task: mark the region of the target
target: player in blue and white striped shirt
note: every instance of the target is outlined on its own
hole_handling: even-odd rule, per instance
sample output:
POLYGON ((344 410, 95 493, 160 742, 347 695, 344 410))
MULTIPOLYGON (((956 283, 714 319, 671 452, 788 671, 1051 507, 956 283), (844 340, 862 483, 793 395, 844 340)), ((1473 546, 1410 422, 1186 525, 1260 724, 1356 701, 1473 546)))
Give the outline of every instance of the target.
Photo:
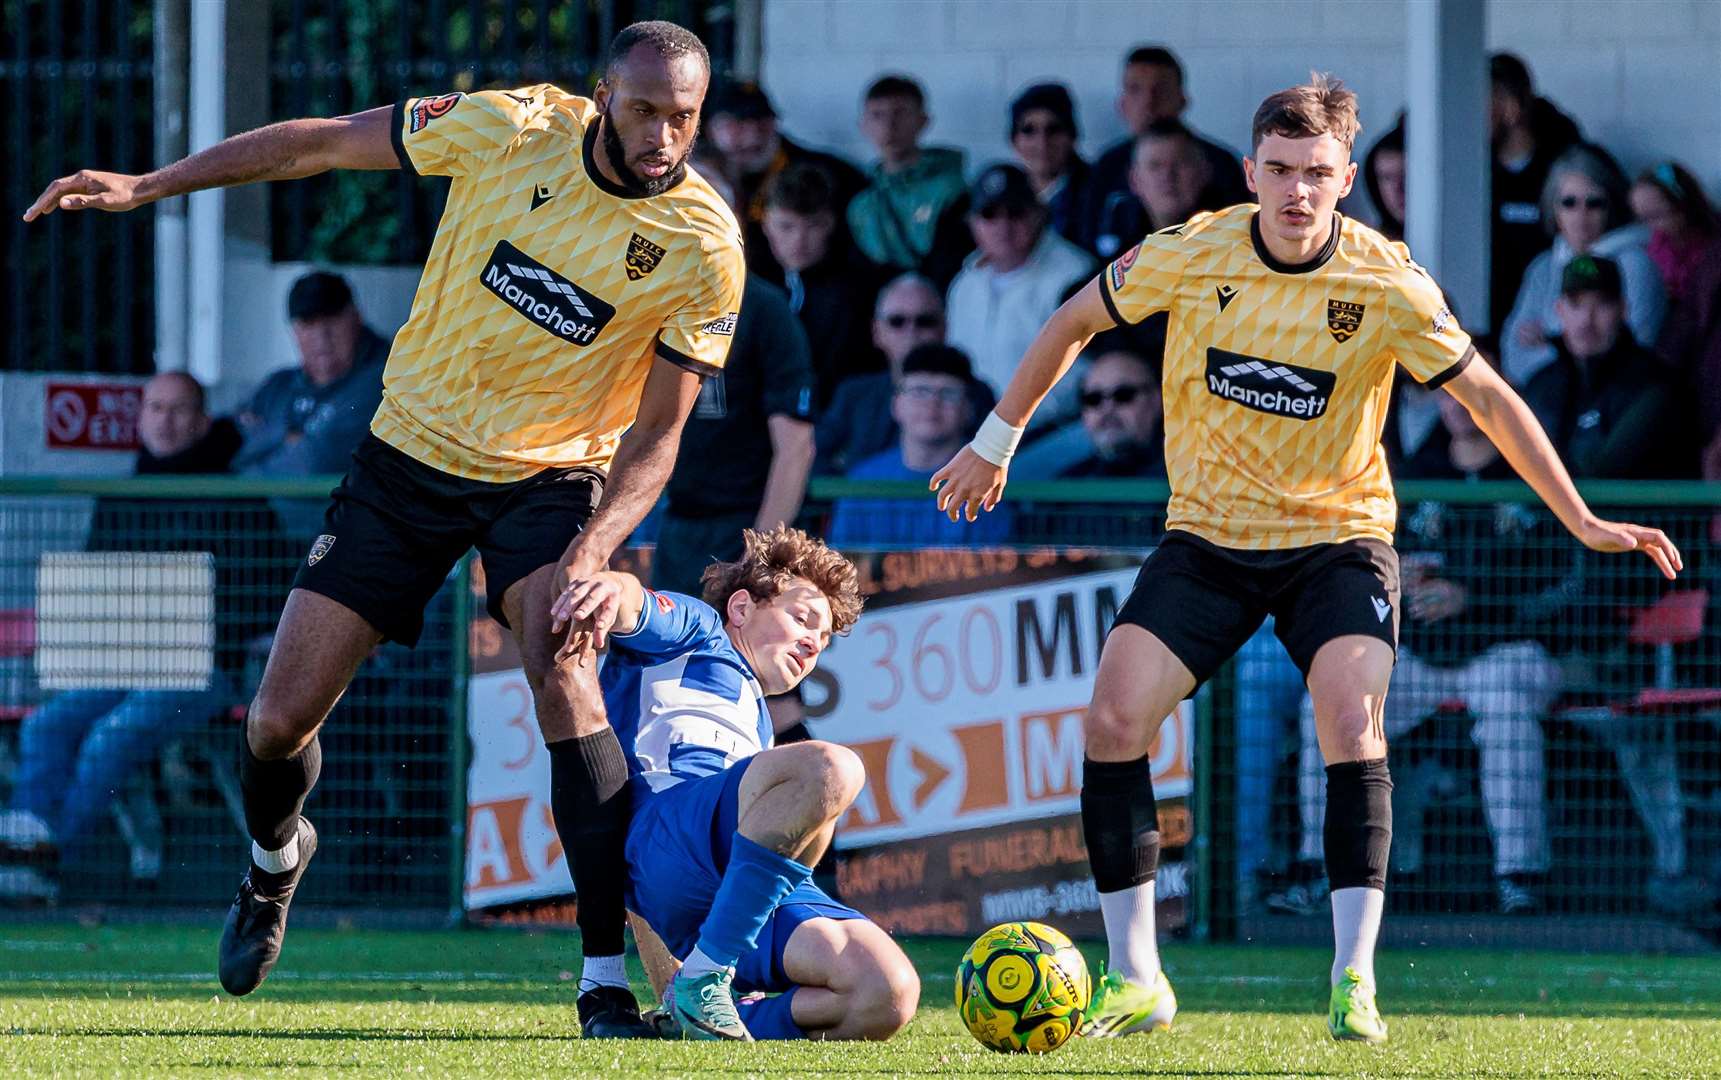
POLYGON ((763 533, 747 531, 744 558, 705 571, 705 602, 682 594, 649 592, 631 574, 607 572, 573 583, 556 605, 554 617, 574 624, 569 648, 610 644, 600 679, 609 720, 630 760, 635 804, 626 848, 632 908, 683 962, 671 985, 671 1012, 687 1037, 704 1039, 887 1038, 908 1022, 918 1002, 919 980, 907 958, 882 929, 811 884, 811 869, 829 845, 836 824, 867 780, 859 757, 841 745, 816 741, 776 747, 765 697, 791 691, 814 667, 833 634, 845 632, 861 611, 856 571, 849 561, 799 530, 782 528, 763 533), (735 1006, 734 991, 776 991, 776 996, 735 1006))

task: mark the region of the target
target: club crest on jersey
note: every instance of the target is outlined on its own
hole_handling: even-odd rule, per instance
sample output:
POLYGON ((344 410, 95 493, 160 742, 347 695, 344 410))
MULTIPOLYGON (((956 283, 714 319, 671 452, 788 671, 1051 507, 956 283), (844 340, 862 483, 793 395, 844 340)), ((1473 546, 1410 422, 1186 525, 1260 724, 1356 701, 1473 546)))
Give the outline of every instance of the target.
POLYGON ((1344 344, 1359 331, 1367 305, 1336 300, 1328 298, 1327 307, 1327 326, 1334 339, 1339 343, 1344 344))
POLYGON ((630 238, 625 258, 625 267, 628 278, 634 281, 640 280, 654 271, 666 254, 666 249, 647 240, 637 233, 633 233, 630 238))
POLYGON ((307 557, 307 565, 314 566, 328 554, 336 540, 336 536, 332 534, 322 534, 315 539, 307 557))
POLYGON ((483 286, 516 310, 525 318, 547 332, 577 346, 586 346, 595 341, 617 312, 614 307, 526 254, 505 239, 496 244, 489 261, 480 275, 483 286))
POLYGON ((1444 333, 1451 327, 1453 316, 1449 307, 1442 307, 1432 318, 1432 330, 1434 334, 1439 335, 1444 333))
POLYGON ((415 134, 428 126, 430 122, 448 113, 462 97, 461 93, 450 93, 436 97, 419 99, 413 106, 411 111, 410 132, 415 134))
POLYGON ((1137 260, 1142 246, 1138 243, 1120 256, 1112 263, 1111 270, 1112 285, 1114 290, 1121 289, 1128 273, 1137 260))

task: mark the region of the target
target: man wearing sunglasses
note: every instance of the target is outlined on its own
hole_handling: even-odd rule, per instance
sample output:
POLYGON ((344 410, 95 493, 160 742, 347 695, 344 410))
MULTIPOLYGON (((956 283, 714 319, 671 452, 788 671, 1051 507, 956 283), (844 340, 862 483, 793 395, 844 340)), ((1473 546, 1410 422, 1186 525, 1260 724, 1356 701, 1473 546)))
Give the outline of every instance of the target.
POLYGON ((1134 353, 1118 350, 1096 356, 1081 383, 1080 401, 1082 426, 1093 446, 1093 454, 1062 472, 1064 477, 1099 478, 1166 479, 1161 417, 1161 395, 1155 373, 1147 361, 1134 353))
POLYGON ((1089 207, 1092 168, 1075 150, 1078 133, 1073 102, 1067 88, 1061 83, 1039 83, 1026 88, 1011 104, 1010 143, 1038 198, 1047 209, 1050 226, 1059 234, 1087 251, 1092 247, 1089 207))

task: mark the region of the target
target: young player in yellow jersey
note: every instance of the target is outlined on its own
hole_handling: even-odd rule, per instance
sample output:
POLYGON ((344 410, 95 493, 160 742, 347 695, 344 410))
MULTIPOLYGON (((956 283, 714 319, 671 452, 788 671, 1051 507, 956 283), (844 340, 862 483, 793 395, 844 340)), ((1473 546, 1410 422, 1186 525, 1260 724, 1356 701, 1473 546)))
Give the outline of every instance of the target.
POLYGON ((593 665, 585 662, 590 631, 552 618, 551 604, 572 583, 598 572, 655 501, 670 473, 683 424, 705 376, 722 369, 732 339, 744 281, 739 226, 721 197, 687 166, 711 69, 700 39, 670 22, 636 23, 618 34, 592 101, 547 86, 419 98, 337 119, 290 121, 245 133, 143 177, 85 171, 54 181, 24 216, 27 221, 57 210, 126 210, 187 192, 254 181, 299 178, 335 168, 390 169, 452 177, 450 195, 407 323, 394 340, 384 378, 386 394, 289 595, 261 685, 249 711, 240 773, 253 856, 220 942, 219 977, 229 993, 249 994, 271 970, 280 952, 289 902, 318 841, 300 812, 321 768, 318 729, 364 659, 381 639, 416 643, 424 608, 458 559, 475 546, 484 558, 490 612, 515 633, 551 760, 552 812, 576 885, 585 962, 577 1007, 586 1036, 648 1036, 622 968, 628 761, 607 723, 593 665))
POLYGON ((1682 566, 1679 552, 1658 530, 1600 520, 1586 507, 1529 409, 1476 352, 1443 303, 1439 289, 1398 244, 1334 212, 1357 172, 1349 156, 1359 130, 1355 95, 1320 75, 1311 83, 1274 94, 1257 110, 1246 174, 1260 204, 1233 207, 1148 236, 1059 309, 1029 348, 1000 403, 973 442, 931 480, 940 511, 969 518, 998 504, 1016 440, 1038 405, 1097 331, 1163 311, 1171 313, 1164 362, 1165 440, 1171 491, 1167 532, 1146 563, 1104 646, 1086 723, 1082 818, 1111 953, 1083 1033, 1105 1038, 1171 1026, 1177 1003, 1160 965, 1153 928, 1158 825, 1146 754, 1162 720, 1250 637, 1267 615, 1308 682, 1328 776, 1325 843, 1336 943, 1328 1021, 1334 1038, 1381 1042, 1387 1034, 1375 1004, 1373 953, 1383 908, 1392 811, 1381 710, 1396 650, 1399 581, 1391 538, 1397 509, 1379 440, 1394 367, 1454 395, 1577 539, 1598 552, 1641 551, 1669 578, 1682 566))

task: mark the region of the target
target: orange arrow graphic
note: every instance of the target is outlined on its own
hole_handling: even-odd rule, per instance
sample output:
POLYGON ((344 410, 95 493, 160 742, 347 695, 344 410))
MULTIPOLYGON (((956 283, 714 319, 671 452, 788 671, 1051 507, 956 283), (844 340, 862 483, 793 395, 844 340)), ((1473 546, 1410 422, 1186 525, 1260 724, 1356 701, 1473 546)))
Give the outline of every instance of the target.
POLYGON ((912 800, 916 810, 922 809, 932 793, 950 775, 950 771, 935 759, 916 748, 911 748, 911 764, 922 779, 913 793, 912 800))

